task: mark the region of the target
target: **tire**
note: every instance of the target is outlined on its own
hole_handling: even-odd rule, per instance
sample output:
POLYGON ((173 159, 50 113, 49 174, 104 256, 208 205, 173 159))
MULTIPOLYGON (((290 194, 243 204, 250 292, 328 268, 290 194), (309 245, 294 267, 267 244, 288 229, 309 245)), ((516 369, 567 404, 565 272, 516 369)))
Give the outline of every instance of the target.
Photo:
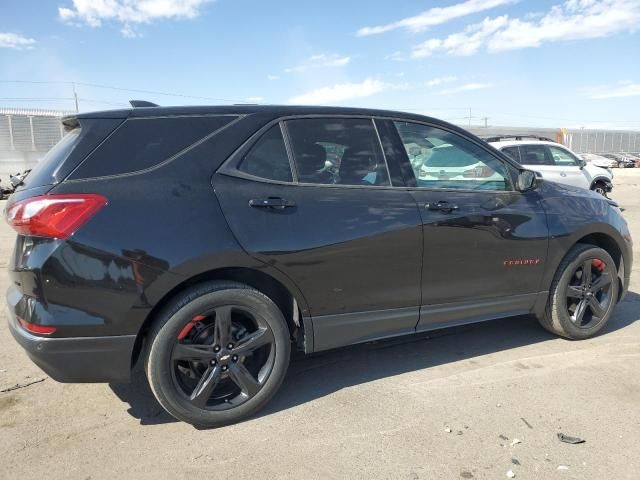
POLYGON ((158 402, 168 413, 179 420, 201 427, 217 427, 237 422, 248 418, 266 405, 279 388, 284 378, 289 364, 291 345, 288 327, 283 314, 270 298, 248 286, 233 282, 207 282, 193 287, 181 293, 162 309, 149 333, 145 369, 150 386, 158 402), (221 346, 216 343, 228 343, 221 346))
POLYGON ((545 312, 539 319, 542 326, 549 331, 565 338, 576 340, 590 338, 599 332, 607 323, 617 302, 619 286, 615 262, 605 250, 589 244, 577 244, 572 247, 560 264, 552 282, 545 312), (589 271, 588 277, 582 277, 582 273, 586 267, 589 271), (595 295, 589 290, 596 290, 600 285, 604 285, 603 289, 597 291, 595 295), (586 306, 580 311, 579 306, 583 300, 586 306))
POLYGON ((601 195, 605 197, 607 196, 607 192, 604 184, 603 183, 598 181, 599 182, 595 182, 591 189, 592 190, 601 195))

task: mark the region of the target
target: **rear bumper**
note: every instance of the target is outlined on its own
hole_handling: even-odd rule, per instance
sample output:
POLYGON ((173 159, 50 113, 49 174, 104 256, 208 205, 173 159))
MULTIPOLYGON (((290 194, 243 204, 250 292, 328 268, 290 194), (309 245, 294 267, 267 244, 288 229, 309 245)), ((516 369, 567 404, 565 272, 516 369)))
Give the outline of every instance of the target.
POLYGON ((124 383, 130 381, 132 354, 136 338, 135 335, 95 337, 49 338, 34 335, 22 328, 18 322, 9 297, 9 327, 14 338, 25 350, 32 361, 54 380, 66 383, 82 383, 105 382, 124 383))

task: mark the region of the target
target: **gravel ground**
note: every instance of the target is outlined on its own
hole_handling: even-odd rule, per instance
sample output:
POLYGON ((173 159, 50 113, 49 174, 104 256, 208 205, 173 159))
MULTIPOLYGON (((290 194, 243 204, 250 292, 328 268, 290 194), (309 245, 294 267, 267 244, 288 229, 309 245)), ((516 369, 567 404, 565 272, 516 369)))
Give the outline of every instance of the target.
MULTIPOLYGON (((166 416, 152 396, 143 375, 137 371, 133 385, 60 384, 46 377, 27 357, 9 335, 4 308, 0 324, 0 389, 44 379, 27 387, 0 394, 0 479, 60 478, 71 479, 154 478, 185 478, 200 473, 223 478, 313 478, 500 479, 511 470, 517 479, 637 479, 640 471, 640 321, 640 251, 635 247, 635 274, 627 300, 620 304, 604 334, 588 341, 574 342, 552 337, 529 318, 514 318, 423 336, 361 345, 308 357, 295 357, 282 390, 262 414, 244 423, 214 430, 199 430, 166 416), (559 432, 584 438, 587 442, 576 446, 562 443, 555 436, 559 432)), ((636 242, 640 246, 640 169, 616 170, 614 197, 624 208, 636 242)), ((5 267, 13 245, 13 232, 2 222, 0 229, 0 264, 5 267)), ((0 276, 0 291, 6 289, 6 275, 0 276)))

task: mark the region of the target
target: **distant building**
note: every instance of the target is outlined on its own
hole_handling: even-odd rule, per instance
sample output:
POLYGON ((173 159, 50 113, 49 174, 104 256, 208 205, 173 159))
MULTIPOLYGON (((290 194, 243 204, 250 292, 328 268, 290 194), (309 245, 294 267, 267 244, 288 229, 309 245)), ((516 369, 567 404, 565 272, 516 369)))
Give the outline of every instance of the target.
POLYGON ((40 158, 63 137, 64 131, 61 121, 62 117, 73 112, 17 108, 0 108, 0 177, 5 181, 9 174, 13 174, 35 166, 40 158))

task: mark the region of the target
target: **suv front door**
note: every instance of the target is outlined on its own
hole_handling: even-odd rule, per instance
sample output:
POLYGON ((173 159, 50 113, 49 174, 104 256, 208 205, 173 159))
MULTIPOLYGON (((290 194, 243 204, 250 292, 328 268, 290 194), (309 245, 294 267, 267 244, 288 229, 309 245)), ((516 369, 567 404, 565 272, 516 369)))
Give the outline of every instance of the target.
POLYGON ((392 187, 398 181, 389 173, 372 118, 301 118, 282 121, 259 133, 234 155, 214 177, 215 189, 230 227, 241 245, 252 256, 283 273, 297 285, 308 303, 313 326, 315 351, 382 337, 413 332, 419 316, 422 257, 422 221, 412 195, 405 190, 392 187))
POLYGON ((479 143, 456 132, 434 125, 395 121, 394 125, 409 156, 405 156, 406 170, 415 174, 410 191, 418 203, 422 217, 424 242, 421 313, 418 330, 425 330, 451 323, 472 321, 530 312, 537 298, 546 258, 548 241, 546 219, 536 190, 523 193, 513 190, 509 166, 479 143))

